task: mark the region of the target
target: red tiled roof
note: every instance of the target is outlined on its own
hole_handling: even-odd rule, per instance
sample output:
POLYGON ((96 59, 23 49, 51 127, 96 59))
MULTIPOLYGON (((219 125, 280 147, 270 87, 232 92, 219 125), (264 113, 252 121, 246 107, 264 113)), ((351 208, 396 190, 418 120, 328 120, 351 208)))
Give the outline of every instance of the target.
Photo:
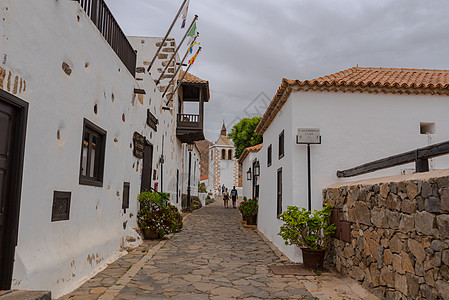
POLYGON ((185 71, 181 70, 180 69, 178 80, 179 82, 183 76, 184 76, 182 83, 190 84, 194 85, 198 85, 202 86, 203 96, 204 101, 207 102, 209 101, 210 97, 209 82, 191 74, 187 72, 185 77, 184 75, 185 71))
POLYGON ((284 79, 276 94, 270 104, 255 131, 257 134, 263 134, 288 98, 293 88, 297 91, 353 92, 368 93, 421 94, 440 95, 449 95, 449 70, 412 69, 396 68, 374 68, 354 67, 343 71, 311 80, 305 80, 305 81, 284 79))
POLYGON ((240 162, 238 163, 243 163, 243 162, 249 154, 251 152, 258 152, 262 149, 263 145, 263 143, 260 144, 255 146, 245 148, 240 157, 238 161, 240 162))

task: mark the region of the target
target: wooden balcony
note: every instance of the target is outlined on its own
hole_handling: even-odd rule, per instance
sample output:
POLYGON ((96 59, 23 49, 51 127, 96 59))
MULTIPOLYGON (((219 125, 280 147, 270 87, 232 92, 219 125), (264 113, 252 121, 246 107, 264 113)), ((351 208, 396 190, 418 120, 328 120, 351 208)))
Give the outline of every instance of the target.
POLYGON ((185 78, 181 84, 179 99, 180 100, 177 118, 177 131, 176 129, 177 138, 183 143, 188 143, 188 144, 205 139, 203 130, 204 126, 203 121, 204 107, 204 103, 209 101, 210 96, 209 91, 209 85, 208 81, 203 80, 189 73, 184 76, 184 72, 181 72, 180 76, 185 78), (182 108, 184 103, 198 103, 198 109, 198 114, 188 114, 182 113, 182 108))
POLYGON ((105 0, 73 0, 78 2, 95 25, 132 75, 135 76, 136 62, 136 53, 123 32, 104 1, 105 0))
POLYGON ((178 138, 182 143, 186 143, 190 144, 196 141, 204 140, 203 123, 201 115, 185 114, 178 114, 177 122, 177 126, 176 133, 178 138))

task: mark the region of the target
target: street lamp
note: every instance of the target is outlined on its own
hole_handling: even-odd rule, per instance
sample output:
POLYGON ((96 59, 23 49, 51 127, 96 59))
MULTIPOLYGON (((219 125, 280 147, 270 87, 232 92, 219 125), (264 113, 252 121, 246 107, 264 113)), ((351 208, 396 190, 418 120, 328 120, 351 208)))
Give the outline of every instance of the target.
POLYGON ((191 195, 191 183, 190 179, 191 175, 191 159, 193 148, 193 144, 188 144, 187 147, 187 149, 189 153, 189 158, 188 175, 188 179, 187 196, 187 209, 190 209, 191 195))
POLYGON ((251 181, 251 168, 249 168, 247 172, 247 180, 250 181, 251 181))
POLYGON ((256 161, 254 167, 254 176, 260 176, 260 166, 259 161, 256 161))

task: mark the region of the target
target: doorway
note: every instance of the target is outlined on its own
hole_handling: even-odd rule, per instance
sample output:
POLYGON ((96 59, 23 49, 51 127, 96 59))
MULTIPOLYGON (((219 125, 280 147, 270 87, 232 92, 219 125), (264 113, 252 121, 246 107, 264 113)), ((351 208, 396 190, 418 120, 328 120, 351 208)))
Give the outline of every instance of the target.
POLYGON ((153 146, 147 142, 144 147, 143 167, 142 167, 141 188, 141 192, 150 191, 151 189, 152 164, 153 162, 153 146))
POLYGON ((28 104, 20 99, 6 92, 0 90, 0 267, 0 290, 6 290, 10 289, 11 285, 14 262, 15 247, 17 246, 21 188, 26 126, 28 108, 28 104))

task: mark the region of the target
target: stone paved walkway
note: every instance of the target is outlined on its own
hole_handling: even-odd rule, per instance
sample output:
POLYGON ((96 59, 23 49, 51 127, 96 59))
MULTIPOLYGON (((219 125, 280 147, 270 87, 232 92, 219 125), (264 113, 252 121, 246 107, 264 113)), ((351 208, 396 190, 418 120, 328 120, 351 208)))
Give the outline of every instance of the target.
POLYGON ((305 277, 273 275, 267 265, 283 262, 254 229, 243 228, 240 215, 236 209, 224 209, 220 201, 196 211, 188 217, 183 231, 164 241, 147 241, 140 247, 120 259, 74 292, 59 299, 180 299, 184 300, 195 299, 312 299, 377 299, 354 282, 348 279, 339 279, 329 274, 321 276, 309 276, 305 277))

